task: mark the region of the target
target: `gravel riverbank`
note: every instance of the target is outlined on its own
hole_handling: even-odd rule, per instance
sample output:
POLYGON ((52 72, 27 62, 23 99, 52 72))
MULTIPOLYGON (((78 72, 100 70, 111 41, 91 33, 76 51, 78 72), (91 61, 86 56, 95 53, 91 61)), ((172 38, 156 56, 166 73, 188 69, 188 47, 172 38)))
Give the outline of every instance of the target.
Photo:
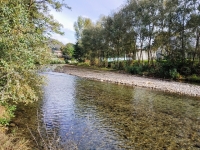
POLYGON ((163 80, 140 77, 128 74, 119 73, 115 71, 106 71, 91 69, 85 68, 69 65, 65 65, 54 70, 57 72, 60 72, 85 78, 105 82, 110 82, 118 84, 122 84, 130 86, 135 86, 149 88, 162 91, 184 95, 188 95, 198 97, 200 97, 200 86, 186 83, 183 83, 171 81, 163 81, 163 80))

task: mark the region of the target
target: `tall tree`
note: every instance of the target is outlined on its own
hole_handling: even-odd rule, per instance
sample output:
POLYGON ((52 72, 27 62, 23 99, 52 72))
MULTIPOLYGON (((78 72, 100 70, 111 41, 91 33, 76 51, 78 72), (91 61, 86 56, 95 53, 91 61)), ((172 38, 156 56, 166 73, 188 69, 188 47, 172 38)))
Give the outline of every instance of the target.
POLYGON ((85 18, 81 16, 79 16, 77 20, 78 21, 74 23, 74 27, 76 34, 75 32, 75 37, 76 35, 77 40, 81 39, 83 30, 86 28, 91 26, 92 25, 92 21, 88 18, 85 18))
POLYGON ((106 17, 102 20, 96 23, 101 25, 98 27, 92 24, 91 28, 80 28, 79 41, 84 48, 86 53, 92 52, 99 56, 113 57, 118 58, 127 53, 133 55, 133 60, 136 53, 140 63, 144 50, 148 55, 148 63, 151 67, 154 63, 155 50, 159 54, 161 54, 163 59, 168 60, 171 68, 180 68, 187 64, 188 57, 191 53, 193 58, 192 57, 193 63, 198 56, 200 62, 199 33, 199 17, 200 5, 198 0, 150 0, 152 1, 144 0, 127 0, 126 4, 119 10, 106 17), (100 53, 106 55, 99 55, 100 53))
POLYGON ((59 29, 60 25, 56 23, 51 15, 48 15, 49 7, 51 6, 57 10, 59 10, 65 5, 55 0, 48 1, 44 0, 40 1, 34 0, 14 0, 7 0, 5 1, 0 1, 0 42, 0 98, 1 96, 0 102, 11 103, 16 103, 20 102, 27 103, 35 101, 39 99, 39 94, 41 94, 42 78, 38 73, 39 66, 45 64, 49 63, 51 56, 47 45, 48 41, 47 33, 51 31, 60 32, 59 29))

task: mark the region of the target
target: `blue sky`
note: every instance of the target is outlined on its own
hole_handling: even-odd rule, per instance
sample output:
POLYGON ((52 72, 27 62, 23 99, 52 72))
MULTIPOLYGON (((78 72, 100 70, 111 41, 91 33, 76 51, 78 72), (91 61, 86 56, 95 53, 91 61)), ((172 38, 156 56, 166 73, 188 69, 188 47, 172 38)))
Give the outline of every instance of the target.
POLYGON ((56 39, 60 41, 64 44, 70 43, 68 42, 74 43, 76 42, 75 35, 74 37, 75 33, 73 26, 74 22, 77 21, 78 16, 81 16, 89 18, 94 22, 96 22, 102 14, 107 16, 107 15, 111 14, 112 11, 116 11, 127 1, 125 0, 66 0, 66 3, 73 9, 71 10, 65 9, 64 8, 62 12, 51 11, 51 14, 54 16, 55 20, 59 21, 63 26, 62 30, 65 32, 65 35, 63 36, 55 34, 52 35, 52 38, 56 39))

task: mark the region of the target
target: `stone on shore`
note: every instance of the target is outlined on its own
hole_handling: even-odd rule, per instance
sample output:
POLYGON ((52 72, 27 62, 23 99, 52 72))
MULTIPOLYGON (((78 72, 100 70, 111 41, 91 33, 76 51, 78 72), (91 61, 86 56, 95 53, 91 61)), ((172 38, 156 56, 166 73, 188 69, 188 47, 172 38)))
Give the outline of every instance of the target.
POLYGON ((167 81, 156 79, 141 77, 140 77, 133 75, 116 72, 110 71, 104 71, 100 70, 96 71, 96 70, 79 67, 70 65, 66 65, 62 67, 60 72, 60 69, 55 69, 55 71, 77 76, 89 79, 96 80, 103 82, 109 82, 119 84, 123 84, 129 86, 135 86, 148 88, 152 89, 157 90, 184 95, 194 96, 196 97, 200 97, 200 86, 187 83, 183 83, 172 81, 167 81))

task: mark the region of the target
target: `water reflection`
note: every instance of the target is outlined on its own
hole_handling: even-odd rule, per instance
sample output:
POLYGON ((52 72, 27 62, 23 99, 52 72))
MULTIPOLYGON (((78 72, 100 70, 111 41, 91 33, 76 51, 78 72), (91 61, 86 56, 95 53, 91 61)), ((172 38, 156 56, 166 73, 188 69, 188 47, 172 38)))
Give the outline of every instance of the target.
POLYGON ((198 149, 200 146, 200 101, 194 98, 164 93, 141 88, 135 88, 107 83, 104 83, 83 79, 73 76, 57 73, 47 73, 48 80, 48 84, 44 89, 45 93, 44 100, 42 107, 42 119, 49 132, 54 131, 61 137, 63 145, 67 148, 67 144, 73 143, 80 149, 198 149))

